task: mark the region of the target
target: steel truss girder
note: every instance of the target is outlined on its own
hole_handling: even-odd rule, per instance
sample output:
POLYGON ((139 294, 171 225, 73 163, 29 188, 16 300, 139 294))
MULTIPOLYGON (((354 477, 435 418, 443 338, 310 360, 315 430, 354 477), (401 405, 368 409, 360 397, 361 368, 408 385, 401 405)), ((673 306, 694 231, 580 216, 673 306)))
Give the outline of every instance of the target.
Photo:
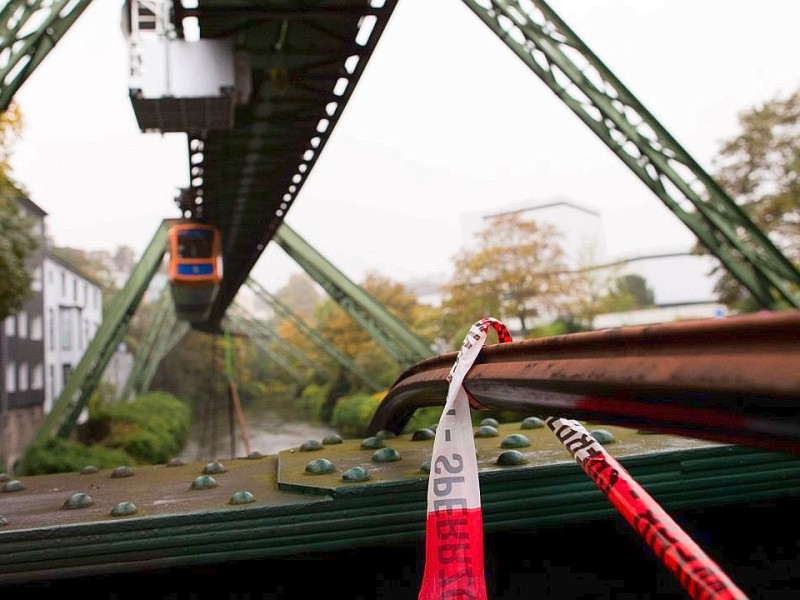
POLYGON ((262 351, 289 374, 296 383, 301 385, 305 383, 306 377, 295 368, 282 356, 273 349, 262 336, 258 335, 249 319, 246 319, 235 314, 226 314, 226 319, 229 319, 234 330, 249 337, 262 351))
POLYGON ((316 251, 284 222, 273 238, 289 256, 337 302, 342 309, 346 312, 393 357, 405 368, 432 355, 432 350, 399 319, 384 307, 359 286, 355 284, 316 251))
POLYGON ((248 315, 240 306, 236 305, 234 309, 239 317, 255 330, 259 334, 271 342, 278 344, 285 351, 299 362, 303 364, 316 373, 330 379, 331 374, 330 369, 325 368, 309 358, 294 345, 283 338, 276 332, 265 322, 248 315))
POLYGON ((373 379, 348 357, 341 352, 332 344, 321 336, 317 331, 310 327, 288 307, 254 280, 249 277, 246 284, 261 299, 266 302, 282 317, 288 320, 330 357, 361 380, 368 388, 374 392, 380 389, 375 383, 373 379))
POLYGON ((462 0, 546 84, 666 205, 752 294, 764 308, 775 308, 785 305, 800 307, 800 272, 713 179, 702 168, 543 0, 462 0))
POLYGON ((88 6, 92 0, 9 0, 0 11, 0 112, 7 110, 17 91, 88 6))
POLYGON ((155 313, 149 321, 149 325, 136 351, 134 364, 122 390, 118 393, 118 398, 123 401, 127 401, 131 396, 141 391, 142 376, 148 362, 151 358, 157 337, 163 329, 170 313, 174 314, 173 305, 169 298, 169 294, 165 291, 159 298, 155 309, 155 313))
POLYGON ((149 389, 158 367, 164 358, 185 335, 191 328, 190 324, 186 321, 177 319, 175 313, 171 312, 170 325, 161 330, 157 339, 154 350, 147 363, 143 372, 137 389, 139 393, 146 393, 149 389))

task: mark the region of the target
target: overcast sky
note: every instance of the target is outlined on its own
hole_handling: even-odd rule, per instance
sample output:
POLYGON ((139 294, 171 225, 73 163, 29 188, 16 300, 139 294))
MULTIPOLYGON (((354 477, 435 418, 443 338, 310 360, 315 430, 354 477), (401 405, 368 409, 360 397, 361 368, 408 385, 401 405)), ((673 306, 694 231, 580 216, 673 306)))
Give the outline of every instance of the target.
MULTIPOLYGON (((372 270, 397 280, 449 276, 453 258, 463 246, 461 216, 478 211, 494 212, 508 205, 537 204, 563 198, 601 213, 609 257, 688 248, 694 237, 619 159, 459 0, 401 0, 331 138, 288 215, 285 222, 355 282, 372 270)), ((128 52, 120 29, 120 0, 95 0, 16 95, 27 124, 13 160, 14 174, 48 215, 48 227, 57 244, 90 250, 128 245, 141 255, 162 219, 179 217, 174 201, 178 189, 189 185, 184 134, 141 134, 137 127, 128 97, 128 52)), ((800 88, 800 34, 800 2, 791 0, 551 0, 550 5, 680 143, 708 171, 722 141, 738 133, 737 114, 773 97, 786 95, 800 88)), ((275 243, 267 247, 253 275, 272 291, 285 283, 289 273, 301 271, 275 243)))

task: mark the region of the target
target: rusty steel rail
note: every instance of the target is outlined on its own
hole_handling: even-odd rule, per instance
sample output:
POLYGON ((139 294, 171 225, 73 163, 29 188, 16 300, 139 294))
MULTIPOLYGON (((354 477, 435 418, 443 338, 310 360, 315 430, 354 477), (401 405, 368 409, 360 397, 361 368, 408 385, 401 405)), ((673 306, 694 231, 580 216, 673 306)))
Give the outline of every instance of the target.
MULTIPOLYGON (((791 310, 594 331, 485 346, 462 384, 475 402, 487 409, 509 410, 536 416, 558 416, 800 454, 800 310, 791 310)), ((447 376, 457 355, 452 352, 419 362, 402 373, 379 406, 367 430, 370 436, 383 429, 400 433, 418 408, 444 404, 447 392, 447 376)))

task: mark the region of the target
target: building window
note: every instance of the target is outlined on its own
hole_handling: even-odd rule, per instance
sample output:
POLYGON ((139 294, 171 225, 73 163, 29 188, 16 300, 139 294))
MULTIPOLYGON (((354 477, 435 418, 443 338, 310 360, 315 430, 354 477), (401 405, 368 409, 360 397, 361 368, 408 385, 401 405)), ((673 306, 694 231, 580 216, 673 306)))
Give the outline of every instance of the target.
POLYGON ((53 271, 52 269, 48 269, 47 272, 47 279, 49 284, 52 284, 53 282, 53 271))
POLYGON ((48 327, 49 335, 49 349, 54 351, 55 347, 55 316, 54 309, 50 308, 49 311, 49 323, 48 327))
POLYGON ((33 272, 32 275, 31 290, 37 292, 42 292, 42 267, 36 267, 33 272))
POLYGON ((93 291, 94 307, 96 309, 99 305, 99 291, 96 287, 93 291))
POLYGON ((6 336, 10 337, 14 337, 16 334, 16 318, 13 316, 9 316, 5 321, 5 332, 6 336))
POLYGON ((9 361, 6 366, 6 392, 16 392, 16 363, 13 361, 9 361))
POLYGON ((21 311, 17 316, 17 325, 18 337, 21 339, 26 339, 28 336, 28 317, 26 311, 21 311))
POLYGON ((73 300, 76 304, 78 300, 78 283, 77 279, 73 279, 73 300))
POLYGON ((43 389, 44 385, 44 373, 43 366, 41 363, 37 363, 32 370, 31 379, 31 390, 39 390, 43 389))
POLYGON ((91 338, 90 337, 89 323, 88 319, 84 319, 84 344, 87 346, 91 338))
POLYGON ((27 361, 19 364, 18 383, 18 390, 21 392, 27 391, 29 382, 29 367, 27 361))
POLYGON ((72 372, 72 365, 68 363, 64 363, 62 366, 62 370, 63 386, 62 391, 66 387, 72 372))
POLYGON ((60 315, 61 325, 61 349, 66 350, 71 349, 72 327, 72 322, 71 315, 66 311, 61 311, 60 315))
POLYGON ((43 337, 43 330, 42 315, 37 315, 31 320, 30 337, 31 339, 37 341, 41 341, 43 337))
POLYGON ((56 395, 56 387, 55 370, 54 372, 55 367, 51 364, 49 367, 49 384, 50 390, 51 406, 55 399, 56 395))
POLYGON ((60 274, 61 280, 61 294, 62 298, 66 297, 67 291, 66 277, 66 273, 62 271, 60 274))

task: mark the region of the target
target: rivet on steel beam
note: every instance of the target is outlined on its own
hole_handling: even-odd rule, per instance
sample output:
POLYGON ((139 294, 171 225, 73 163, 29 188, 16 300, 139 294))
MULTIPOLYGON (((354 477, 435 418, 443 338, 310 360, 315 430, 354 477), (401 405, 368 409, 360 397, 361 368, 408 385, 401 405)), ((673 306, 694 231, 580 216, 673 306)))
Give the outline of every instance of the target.
POLYGON ((391 431, 384 429, 382 430, 381 430, 376 433, 376 437, 378 437, 381 439, 392 439, 396 437, 396 434, 391 431))
POLYGON ((480 421, 480 426, 489 426, 495 428, 499 427, 499 423, 497 419, 491 418, 486 418, 480 421))
POLYGON ((589 432, 600 444, 608 444, 612 443, 616 441, 615 437, 608 431, 604 429, 596 429, 589 432))
POLYGON ((341 435, 335 434, 329 434, 324 437, 321 444, 328 445, 339 444, 343 443, 343 439, 341 435))
POLYGON ((301 444, 299 449, 304 452, 313 451, 319 450, 323 448, 323 445, 317 440, 308 440, 301 444))
POLYGON ((203 475, 196 478, 191 484, 190 489, 195 490, 209 489, 218 487, 219 484, 217 482, 213 477, 207 475, 203 475))
POLYGON ((263 458, 265 455, 257 451, 254 451, 249 454, 248 454, 246 458, 249 459, 256 459, 263 458))
POLYGON ((94 505, 94 500, 88 495, 84 493, 75 493, 66 500, 62 506, 65 509, 76 509, 88 507, 94 505))
POLYGON ((371 461, 379 463, 392 462, 401 460, 400 453, 396 449, 385 447, 387 448, 381 448, 375 451, 372 456, 371 461))
POLYGON ((129 501, 123 501, 116 504, 112 509, 110 514, 113 516, 129 516, 137 513, 138 509, 135 504, 129 501))
POLYGON ((336 469, 334 465, 329 459, 317 459, 309 462, 305 467, 305 471, 312 474, 327 474, 332 472, 336 469))
POLYGON ((80 474, 92 474, 97 473, 99 469, 96 466, 92 465, 86 465, 80 472, 80 474))
POLYGON ((385 445, 382 439, 376 436, 374 436, 363 439, 360 447, 363 449, 374 449, 383 448, 385 445))
POLYGON ((355 466, 345 471, 341 477, 342 481, 347 482, 362 482, 371 479, 371 476, 367 469, 361 466, 355 466))
POLYGON ((524 419, 521 423, 521 429, 535 429, 539 428, 544 427, 544 422, 541 418, 533 416, 524 419))
POLYGON ((490 425, 482 425, 475 431, 474 437, 479 438, 497 437, 499 434, 497 428, 490 425))
POLYGON ((134 472, 132 468, 128 466, 118 466, 111 474, 111 478, 119 478, 130 477, 134 475, 134 472))
POLYGON ((517 466, 525 464, 527 460, 526 456, 521 452, 517 450, 508 450, 501 453, 498 457, 497 464, 503 466, 517 466))
POLYGON ((12 479, 11 478, 7 473, 6 473, 0 473, 0 483, 6 482, 12 479))
POLYGON ((8 525, 8 521, 7 520, 3 515, 0 515, 0 527, 8 525))
POLYGON ((186 463, 183 459, 176 457, 171 459, 167 462, 167 466, 170 467, 184 466, 186 463))
POLYGON ((2 490, 4 492, 16 492, 21 491, 26 489, 26 486, 19 480, 10 480, 3 485, 2 490))
POLYGON ((427 460, 423 462, 420 468, 421 471, 425 473, 430 473, 431 467, 431 460, 429 457, 427 460))
POLYGON ((217 461, 213 461, 205 465, 205 466, 202 472, 204 474, 216 474, 228 472, 225 466, 221 463, 217 461))
POLYGON ((523 447, 530 446, 530 442, 526 436, 521 434, 511 434, 504 438, 501 444, 501 448, 519 448, 523 447))
POLYGON ((229 504, 234 505, 241 505, 251 503, 255 501, 255 496, 251 492, 247 491, 238 491, 229 499, 229 504))
POLYGON ((415 431, 412 435, 412 441, 423 441, 430 440, 435 438, 435 432, 432 430, 427 428, 423 428, 415 431))

